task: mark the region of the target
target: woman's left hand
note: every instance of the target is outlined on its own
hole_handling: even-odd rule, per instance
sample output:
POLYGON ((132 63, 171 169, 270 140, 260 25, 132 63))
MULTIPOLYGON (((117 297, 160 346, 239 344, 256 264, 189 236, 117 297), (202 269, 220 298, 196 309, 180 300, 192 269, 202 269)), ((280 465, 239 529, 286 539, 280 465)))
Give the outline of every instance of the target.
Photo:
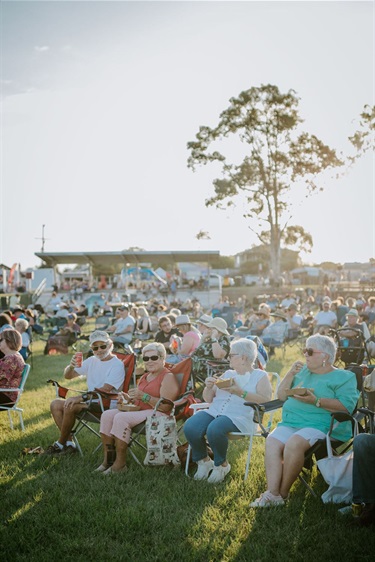
POLYGON ((144 392, 137 387, 135 388, 129 389, 128 394, 131 400, 135 400, 136 399, 141 400, 144 394, 144 392))
POLYGON ((243 389, 238 385, 237 384, 232 382, 231 386, 221 389, 228 392, 231 394, 234 394, 238 396, 239 396, 243 393, 243 389))
POLYGON ((315 404, 317 398, 316 397, 310 390, 307 390, 307 394, 303 396, 297 395, 295 395, 292 397, 304 403, 309 404, 315 404))

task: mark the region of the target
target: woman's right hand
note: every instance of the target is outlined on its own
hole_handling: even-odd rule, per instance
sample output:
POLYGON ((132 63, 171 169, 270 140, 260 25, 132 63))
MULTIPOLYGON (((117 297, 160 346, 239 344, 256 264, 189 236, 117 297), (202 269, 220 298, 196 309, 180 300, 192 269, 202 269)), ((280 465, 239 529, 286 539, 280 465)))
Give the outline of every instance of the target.
POLYGON ((293 363, 293 364, 289 371, 288 370, 287 376, 291 376, 293 377, 304 367, 304 363, 301 361, 297 361, 293 363))
POLYGON ((212 389, 213 388, 215 384, 217 379, 213 377, 207 377, 205 380, 205 386, 210 389, 212 389))

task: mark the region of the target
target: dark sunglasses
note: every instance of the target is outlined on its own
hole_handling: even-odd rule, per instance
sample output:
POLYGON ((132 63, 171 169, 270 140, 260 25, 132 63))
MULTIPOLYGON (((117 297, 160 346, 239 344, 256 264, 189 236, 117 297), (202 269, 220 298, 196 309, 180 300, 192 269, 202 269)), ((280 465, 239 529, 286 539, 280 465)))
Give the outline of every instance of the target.
POLYGON ((99 349, 104 350, 107 348, 107 344, 103 344, 105 345, 93 346, 91 346, 91 349, 94 351, 98 351, 99 349))
POLYGON ((149 360, 153 361, 156 361, 160 359, 161 358, 157 355, 152 355, 154 356, 143 356, 143 361, 146 362, 151 361, 149 360))
POLYGON ((324 352, 316 350, 314 350, 311 348, 305 348, 302 353, 305 355, 306 353, 309 356, 311 356, 315 353, 324 353, 324 352))

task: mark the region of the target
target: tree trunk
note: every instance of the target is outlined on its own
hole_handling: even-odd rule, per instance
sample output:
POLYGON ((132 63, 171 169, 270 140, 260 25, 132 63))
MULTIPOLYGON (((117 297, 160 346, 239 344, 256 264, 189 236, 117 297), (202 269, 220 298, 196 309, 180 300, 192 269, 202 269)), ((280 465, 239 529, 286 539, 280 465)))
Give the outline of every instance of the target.
POLYGON ((280 239, 280 230, 278 226, 272 226, 271 229, 270 255, 270 268, 272 271, 274 280, 277 281, 280 276, 280 264, 281 260, 280 239))

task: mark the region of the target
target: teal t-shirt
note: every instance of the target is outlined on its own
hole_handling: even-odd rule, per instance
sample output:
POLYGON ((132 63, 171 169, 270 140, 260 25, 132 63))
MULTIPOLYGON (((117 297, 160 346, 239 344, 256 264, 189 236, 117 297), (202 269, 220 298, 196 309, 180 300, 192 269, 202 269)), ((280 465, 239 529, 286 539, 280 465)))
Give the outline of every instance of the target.
MULTIPOLYGON (((312 389, 317 398, 323 398, 336 399, 340 401, 350 414, 352 413, 356 406, 359 394, 355 373, 340 369, 336 369, 326 374, 315 374, 310 372, 308 368, 304 366, 299 373, 294 376, 291 387, 292 388, 299 386, 312 389)), ((327 433, 329 429, 331 420, 331 413, 323 408, 319 408, 314 405, 303 403, 292 397, 288 397, 283 406, 282 413, 282 420, 279 424, 296 428, 315 428, 327 433)), ((336 439, 345 441, 351 437, 352 432, 350 422, 339 423, 333 431, 332 436, 336 439)))

